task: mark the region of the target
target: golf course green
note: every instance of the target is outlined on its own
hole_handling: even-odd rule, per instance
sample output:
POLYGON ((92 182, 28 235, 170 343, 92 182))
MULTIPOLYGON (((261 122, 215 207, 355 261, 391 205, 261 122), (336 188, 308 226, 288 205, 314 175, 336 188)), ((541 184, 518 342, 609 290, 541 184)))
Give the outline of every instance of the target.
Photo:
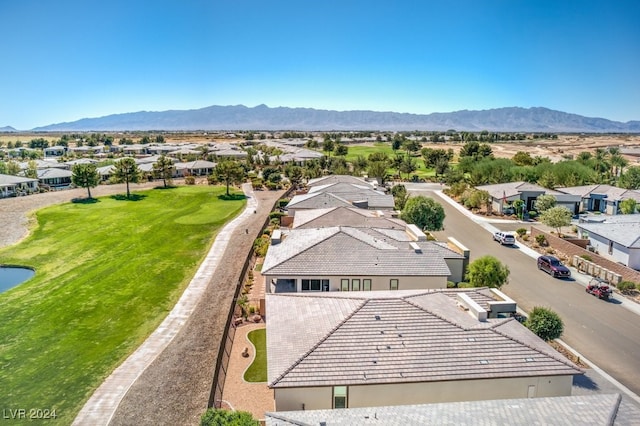
POLYGON ((47 410, 55 412, 55 424, 70 424, 84 403, 107 376, 142 343, 167 315, 182 294, 214 240, 218 230, 241 211, 247 201, 240 196, 226 198, 224 187, 202 186, 184 186, 137 192, 129 200, 121 196, 103 197, 95 200, 51 206, 36 212, 37 223, 29 237, 18 244, 0 249, 0 264, 22 265, 35 269, 35 276, 26 282, 0 294, 0 407, 6 410, 47 410))

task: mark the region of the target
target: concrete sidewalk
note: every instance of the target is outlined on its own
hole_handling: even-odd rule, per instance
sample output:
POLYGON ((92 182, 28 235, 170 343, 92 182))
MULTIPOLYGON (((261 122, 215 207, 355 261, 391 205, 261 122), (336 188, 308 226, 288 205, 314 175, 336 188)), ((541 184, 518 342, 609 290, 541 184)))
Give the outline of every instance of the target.
POLYGON ((111 374, 93 394, 81 410, 75 419, 72 425, 108 425, 122 400, 131 386, 144 371, 169 344, 185 324, 192 313, 214 274, 235 229, 246 219, 252 217, 257 205, 257 200, 254 196, 251 184, 243 184, 243 190, 247 198, 247 204, 244 211, 220 230, 210 250, 191 281, 174 307, 169 314, 156 330, 147 338, 143 344, 118 367, 111 374))

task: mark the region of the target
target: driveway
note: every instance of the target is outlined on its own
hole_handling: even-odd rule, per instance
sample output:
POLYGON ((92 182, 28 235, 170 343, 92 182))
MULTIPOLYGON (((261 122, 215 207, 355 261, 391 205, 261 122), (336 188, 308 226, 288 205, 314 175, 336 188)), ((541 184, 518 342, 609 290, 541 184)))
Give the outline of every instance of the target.
POLYGON ((562 339, 635 393, 640 395, 640 321, 640 317, 614 301, 606 302, 598 299, 586 293, 583 286, 574 280, 555 279, 537 269, 535 260, 516 248, 501 246, 493 241, 491 233, 451 206, 431 190, 407 186, 412 193, 430 196, 441 202, 447 215, 444 224, 445 230, 433 233, 440 240, 444 240, 448 237, 454 237, 471 250, 471 261, 484 255, 492 255, 497 257, 508 266, 511 272, 508 285, 501 288, 505 293, 516 300, 519 306, 527 312, 535 306, 545 306, 557 312, 564 321, 565 329, 562 339))

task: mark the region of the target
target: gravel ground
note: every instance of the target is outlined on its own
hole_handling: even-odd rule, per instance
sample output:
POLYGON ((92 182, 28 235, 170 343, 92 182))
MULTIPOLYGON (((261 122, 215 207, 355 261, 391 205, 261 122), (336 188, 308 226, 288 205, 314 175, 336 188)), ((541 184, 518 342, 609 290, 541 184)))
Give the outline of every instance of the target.
POLYGON ((225 267, 220 267, 188 322, 165 350, 137 380, 130 389, 120 404, 112 420, 110 425, 160 425, 164 424, 187 425, 197 425, 201 416, 207 408, 214 373, 217 354, 220 346, 229 308, 232 302, 236 284, 240 278, 241 269, 250 251, 254 239, 258 236, 269 213, 277 200, 283 195, 283 191, 255 191, 259 204, 255 217, 247 224, 238 227, 232 238, 233 243, 228 246, 220 263, 225 267))

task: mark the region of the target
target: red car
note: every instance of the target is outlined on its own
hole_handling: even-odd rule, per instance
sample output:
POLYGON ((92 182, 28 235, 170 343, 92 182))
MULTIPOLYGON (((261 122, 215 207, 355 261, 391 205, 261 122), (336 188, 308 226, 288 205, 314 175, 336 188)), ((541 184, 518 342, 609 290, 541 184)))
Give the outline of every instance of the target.
POLYGON ((551 275, 556 278, 561 277, 571 277, 571 272, 560 260, 553 256, 544 255, 538 258, 537 263, 538 269, 545 271, 551 275))

